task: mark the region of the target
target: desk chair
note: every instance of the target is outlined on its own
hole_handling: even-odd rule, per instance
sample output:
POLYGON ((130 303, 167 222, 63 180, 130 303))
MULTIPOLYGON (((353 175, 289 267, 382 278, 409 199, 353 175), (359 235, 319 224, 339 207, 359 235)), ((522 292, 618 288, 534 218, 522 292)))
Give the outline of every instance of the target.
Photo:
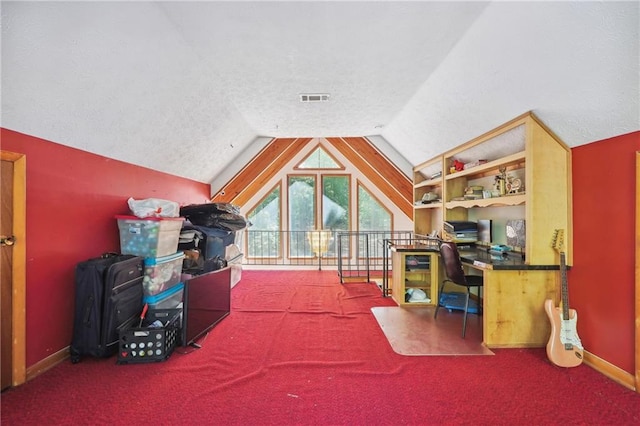
MULTIPOLYGON (((452 242, 442 242, 440 246, 440 254, 444 264, 446 277, 442 283, 438 295, 439 299, 447 282, 451 282, 458 285, 466 287, 466 296, 464 308, 464 315, 462 333, 462 337, 465 337, 470 295, 470 290, 473 286, 479 289, 483 286, 483 276, 477 275, 465 275, 459 253, 456 244, 452 242)), ((440 307, 440 302, 438 301, 433 319, 437 318, 438 311, 440 307)))

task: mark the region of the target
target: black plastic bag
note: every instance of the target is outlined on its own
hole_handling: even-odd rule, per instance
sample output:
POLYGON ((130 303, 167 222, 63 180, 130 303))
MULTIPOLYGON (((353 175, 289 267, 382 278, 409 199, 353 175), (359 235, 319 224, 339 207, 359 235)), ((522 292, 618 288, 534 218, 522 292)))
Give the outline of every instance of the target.
POLYGON ((236 231, 241 230, 247 227, 248 223, 244 217, 240 215, 238 207, 228 203, 207 203, 205 204, 193 205, 185 206, 180 209, 180 215, 186 218, 194 225, 221 229, 229 231, 236 231))

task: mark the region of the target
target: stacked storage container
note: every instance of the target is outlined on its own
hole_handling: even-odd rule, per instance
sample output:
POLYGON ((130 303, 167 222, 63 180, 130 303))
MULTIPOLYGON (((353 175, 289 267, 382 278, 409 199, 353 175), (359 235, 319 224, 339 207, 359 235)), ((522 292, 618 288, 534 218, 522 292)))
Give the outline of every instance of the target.
POLYGON ((145 267, 144 272, 143 286, 144 290, 144 302, 149 304, 149 309, 169 309, 177 307, 182 301, 182 290, 184 286, 181 282, 182 267, 184 256, 184 252, 177 252, 171 255, 155 258, 145 258, 144 263, 145 267))
MULTIPOLYGON (((149 305, 147 317, 154 318, 155 313, 168 312, 178 309, 181 313, 184 285, 181 281, 182 268, 184 256, 183 251, 177 251, 179 238, 184 218, 140 218, 133 216, 116 216, 120 233, 120 245, 122 254, 131 254, 144 257, 143 302, 149 305)), ((168 343, 163 344, 152 350, 152 354, 147 351, 124 350, 137 343, 131 339, 131 330, 123 330, 120 334, 121 349, 119 353, 119 363, 144 362, 163 360, 167 358, 175 345, 173 337, 168 343), (155 351, 161 351, 156 355, 155 351)), ((180 329, 181 320, 177 324, 171 319, 160 331, 175 334, 172 330, 176 326, 180 329)))
POLYGON ((177 251, 179 238, 184 218, 157 218, 153 217, 141 219, 134 216, 117 216, 122 254, 133 254, 144 257, 145 270, 143 283, 144 291, 144 302, 149 304, 149 309, 170 309, 179 307, 182 301, 182 291, 184 286, 180 282, 184 253, 177 251))

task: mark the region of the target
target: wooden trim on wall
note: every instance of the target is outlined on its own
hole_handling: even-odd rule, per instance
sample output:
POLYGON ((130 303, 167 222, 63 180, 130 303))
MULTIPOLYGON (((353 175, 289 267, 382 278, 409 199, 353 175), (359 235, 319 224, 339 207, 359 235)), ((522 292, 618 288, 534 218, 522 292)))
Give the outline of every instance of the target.
POLYGON ((635 387, 636 391, 640 393, 640 152, 636 152, 636 180, 635 185, 636 189, 635 230, 635 387))
MULTIPOLYGON (((350 160, 353 165, 359 170, 408 217, 413 220, 413 191, 412 182, 404 175, 398 172, 388 161, 385 167, 378 165, 379 169, 374 168, 370 163, 368 158, 363 158, 353 146, 344 139, 363 139, 361 138, 326 138, 340 153, 350 160)), ((362 148, 363 144, 358 142, 357 146, 362 148)))
POLYGON ((27 381, 26 364, 26 155, 5 151, 0 151, 2 161, 12 161, 14 166, 13 183, 13 222, 12 227, 16 242, 12 250, 12 374, 12 386, 19 386, 27 381))
MULTIPOLYGON (((413 220, 413 184, 411 178, 405 175, 372 144, 364 137, 348 137, 346 138, 324 138, 342 154, 402 211, 409 219, 413 220)), ((214 202, 227 202, 243 206, 274 177, 279 173, 286 163, 308 144, 314 138, 275 138, 259 153, 210 200, 214 202)))
POLYGON ((27 379, 31 380, 54 367, 69 358, 70 354, 70 347, 67 346, 34 364, 27 369, 27 379))
POLYGON ((409 203, 413 203, 413 186, 412 177, 408 177, 403 173, 387 158, 367 139, 363 137, 344 137, 343 140, 348 143, 356 153, 390 182, 409 203))
POLYGON ((587 351, 584 351, 584 363, 595 370, 623 386, 631 390, 637 390, 634 376, 626 371, 618 367, 587 351))
POLYGON ((247 203, 252 196, 265 185, 281 170, 283 166, 309 142, 312 138, 284 138, 282 139, 275 139, 263 149, 260 153, 223 187, 219 193, 211 199, 215 202, 230 202, 241 206, 247 203))

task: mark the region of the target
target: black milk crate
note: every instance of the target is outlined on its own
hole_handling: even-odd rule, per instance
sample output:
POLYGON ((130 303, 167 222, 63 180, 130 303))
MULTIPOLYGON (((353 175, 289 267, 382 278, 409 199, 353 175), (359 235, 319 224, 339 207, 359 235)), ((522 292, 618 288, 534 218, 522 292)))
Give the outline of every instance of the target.
MULTIPOLYGON (((146 363, 166 360, 172 353, 181 337, 181 319, 182 309, 149 309, 141 327, 133 327, 121 330, 119 334, 119 341, 118 364, 146 363), (155 327, 151 326, 156 321, 160 321, 162 326, 155 327)), ((140 319, 132 324, 137 325, 140 319)))

